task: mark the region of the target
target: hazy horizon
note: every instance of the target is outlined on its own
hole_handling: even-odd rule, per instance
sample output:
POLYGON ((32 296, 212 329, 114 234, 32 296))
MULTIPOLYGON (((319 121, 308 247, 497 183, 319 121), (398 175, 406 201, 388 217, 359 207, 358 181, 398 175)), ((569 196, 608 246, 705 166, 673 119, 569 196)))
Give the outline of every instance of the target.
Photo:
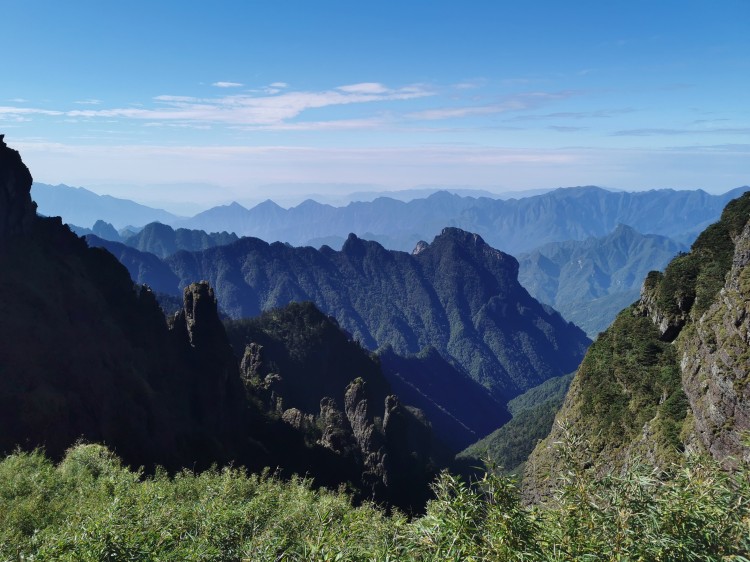
POLYGON ((72 185, 162 208, 206 208, 224 202, 303 197, 292 186, 317 185, 319 197, 342 198, 350 185, 375 186, 384 192, 435 184, 502 192, 592 184, 631 191, 657 188, 702 189, 715 194, 750 183, 750 115, 745 98, 750 79, 749 4, 741 0, 606 3, 583 1, 572 4, 546 0, 526 3, 437 1, 427 4, 386 1, 375 4, 293 1, 288 4, 229 2, 209 7, 175 2, 106 4, 85 1, 74 4, 34 0, 4 3, 0 31, 11 50, 3 61, 3 89, 0 99, 0 129, 9 145, 20 151, 39 183, 72 185), (282 185, 288 193, 273 193, 282 185))
MULTIPOLYGON (((376 188, 383 186, 371 185, 372 190, 352 191, 331 195, 305 191, 295 194, 294 190, 272 193, 252 199, 236 199, 218 200, 212 203, 206 203, 167 201, 163 202, 143 200, 117 194, 130 186, 118 186, 103 190, 85 186, 69 185, 62 182, 56 184, 34 181, 38 183, 57 187, 61 185, 77 189, 84 189, 100 196, 109 196, 134 202, 148 207, 167 211, 178 216, 189 217, 215 207, 226 206, 236 203, 249 209, 269 200, 286 210, 295 207, 308 200, 337 207, 343 207, 354 202, 369 202, 378 197, 388 197, 406 202, 423 198, 440 191, 447 191, 461 196, 476 197, 487 197, 495 199, 517 199, 539 195, 558 189, 567 189, 581 187, 596 187, 614 192, 634 192, 651 190, 627 190, 604 186, 558 186, 546 188, 523 190, 493 191, 479 187, 442 185, 432 187, 422 186, 406 189, 389 190, 376 188)), ((217 186, 205 186, 198 183, 180 188, 183 193, 193 190, 198 193, 203 189, 217 186)), ((703 190, 712 195, 722 195, 734 189, 747 186, 737 186, 724 190, 703 190)), ((695 191, 699 189, 684 189, 671 187, 653 188, 653 190, 670 189, 677 191, 695 191)), ((306 185, 316 186, 321 184, 295 184, 296 189, 302 188, 306 185)), ((289 184, 278 184, 279 187, 289 187, 289 184)), ((152 189, 166 186, 146 186, 152 189)), ((272 188, 273 184, 263 187, 272 188)))

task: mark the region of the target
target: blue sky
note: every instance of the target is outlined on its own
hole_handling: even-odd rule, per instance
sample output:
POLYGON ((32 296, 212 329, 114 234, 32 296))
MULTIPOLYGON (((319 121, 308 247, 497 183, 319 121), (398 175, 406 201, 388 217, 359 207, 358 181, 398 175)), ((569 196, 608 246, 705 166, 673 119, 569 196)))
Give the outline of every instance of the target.
POLYGON ((0 130, 10 145, 21 150, 37 181, 75 185, 181 211, 234 200, 249 202, 269 197, 289 202, 313 192, 330 195, 364 186, 388 190, 437 185, 475 187, 499 191, 593 184, 623 189, 702 188, 717 193, 750 182, 750 4, 747 0, 679 1, 416 1, 119 2, 0 0, 0 31, 4 52, 0 60, 0 130))

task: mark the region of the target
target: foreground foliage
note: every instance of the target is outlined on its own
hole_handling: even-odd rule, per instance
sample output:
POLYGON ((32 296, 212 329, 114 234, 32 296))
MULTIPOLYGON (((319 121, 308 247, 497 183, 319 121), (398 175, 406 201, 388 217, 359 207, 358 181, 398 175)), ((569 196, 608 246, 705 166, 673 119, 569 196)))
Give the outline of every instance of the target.
MULTIPOLYGON (((490 474, 471 486, 445 472, 434 483, 435 495, 424 516, 410 520, 398 513, 388 515, 373 505, 353 506, 346 494, 314 489, 308 480, 296 479, 284 482, 270 474, 250 475, 239 469, 210 470, 197 475, 186 471, 172 477, 161 471, 149 477, 125 468, 111 452, 99 445, 78 445, 56 466, 40 452, 12 454, 0 463, 0 560, 71 560, 82 561, 121 560, 357 560, 452 560, 456 561, 505 560, 743 560, 750 547, 750 474, 745 467, 732 476, 720 471, 715 465, 695 461, 667 476, 637 466, 623 476, 592 477, 593 471, 569 464, 556 497, 545 507, 527 508, 521 504, 514 482, 490 474)), ((566 449, 580 445, 572 441, 566 449)))

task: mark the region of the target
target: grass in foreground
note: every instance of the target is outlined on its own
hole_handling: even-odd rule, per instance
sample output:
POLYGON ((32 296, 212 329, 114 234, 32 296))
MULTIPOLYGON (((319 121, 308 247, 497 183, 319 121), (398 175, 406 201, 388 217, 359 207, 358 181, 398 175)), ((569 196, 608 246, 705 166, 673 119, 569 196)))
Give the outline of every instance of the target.
POLYGON ((628 560, 744 560, 750 548, 750 475, 746 467, 730 476, 710 462, 694 462, 673 472, 668 478, 640 466, 621 477, 593 478, 593 470, 572 467, 561 476, 559 494, 545 507, 524 507, 513 481, 490 474, 472 486, 445 472, 434 482, 435 495, 424 516, 410 520, 398 513, 388 515, 371 504, 354 507, 346 494, 314 489, 307 480, 282 481, 270 474, 250 475, 239 469, 212 470, 199 474, 184 472, 173 477, 161 472, 149 477, 125 468, 111 452, 99 445, 78 445, 56 466, 40 452, 16 453, 0 461, 0 560, 111 561, 149 560, 158 561, 271 561, 300 560, 341 561, 628 560))

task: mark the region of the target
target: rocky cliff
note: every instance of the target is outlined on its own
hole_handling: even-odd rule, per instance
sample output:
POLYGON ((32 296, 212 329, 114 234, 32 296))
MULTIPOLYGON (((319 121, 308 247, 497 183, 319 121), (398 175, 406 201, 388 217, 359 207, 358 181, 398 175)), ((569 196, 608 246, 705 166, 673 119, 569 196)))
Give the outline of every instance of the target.
POLYGON ((637 456, 661 468, 673 462, 680 462, 685 451, 707 452, 728 467, 750 455, 742 436, 750 429, 750 281, 750 195, 746 194, 728 204, 719 221, 705 230, 697 239, 690 252, 673 259, 663 273, 651 272, 644 283, 640 301, 624 311, 590 348, 573 381, 552 433, 536 447, 526 467, 525 488, 528 499, 538 499, 554 485, 553 475, 563 467, 556 445, 568 434, 583 438, 588 450, 577 451, 577 461, 584 464, 593 462, 601 471, 617 470, 637 456))
MULTIPOLYGON (((307 413, 293 411, 284 417, 265 405, 246 383, 262 362, 261 356, 245 360, 242 377, 239 364, 220 318, 213 289, 205 282, 186 284, 177 313, 167 319, 148 287, 134 285, 124 266, 106 250, 89 247, 56 218, 37 217, 29 194, 32 178, 17 153, 0 141, 0 360, 0 455, 21 448, 44 447, 48 455, 58 458, 79 439, 107 444, 128 464, 153 469, 157 464, 172 470, 205 468, 213 464, 237 463, 253 470, 278 466, 284 475, 294 472, 314 477, 316 483, 335 487, 347 483, 364 498, 376 491, 368 474, 374 471, 386 493, 375 499, 392 500, 403 508, 419 507, 423 497, 392 494, 386 472, 378 473, 378 465, 386 465, 385 456, 402 454, 389 443, 382 421, 399 410, 396 404, 384 411, 388 386, 376 363, 353 341, 344 360, 356 357, 371 375, 373 394, 365 403, 355 399, 354 411, 364 413, 346 422, 358 451, 355 459, 310 440, 307 413), (371 440, 364 439, 372 426, 371 440)), ((313 356, 331 344, 327 341, 334 336, 348 340, 333 323, 314 343, 304 339, 304 326, 288 327, 283 344, 298 353, 313 356)), ((411 451, 406 453, 407 490, 428 490, 428 479, 423 463, 413 469, 411 451)), ((345 383, 333 385, 342 397, 339 408, 344 408, 345 383)), ((297 396, 312 392, 301 378, 297 396)), ((277 381, 272 377, 267 381, 270 392, 277 381)), ((351 373, 346 383, 358 376, 351 373)))
POLYGON ((750 461, 750 448, 743 441, 750 429, 750 222, 736 240, 732 264, 725 285, 711 306, 691 328, 682 340, 680 362, 683 386, 690 403, 697 440, 713 456, 731 466, 740 460, 750 461))

